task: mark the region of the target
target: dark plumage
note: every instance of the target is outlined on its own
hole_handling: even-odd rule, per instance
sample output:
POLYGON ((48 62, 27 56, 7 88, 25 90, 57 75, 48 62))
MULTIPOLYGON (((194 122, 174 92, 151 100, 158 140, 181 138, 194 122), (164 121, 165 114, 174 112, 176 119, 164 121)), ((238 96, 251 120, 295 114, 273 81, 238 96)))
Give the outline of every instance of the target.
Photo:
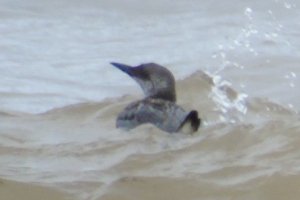
POLYGON ((194 110, 187 112, 182 108, 176 104, 175 80, 171 72, 164 67, 154 63, 150 63, 144 64, 134 67, 118 63, 110 63, 129 75, 140 85, 146 97, 143 99, 129 104, 119 115, 117 119, 116 126, 128 130, 145 123, 150 123, 165 131, 172 133, 173 132, 194 132, 198 130, 201 121, 198 117, 198 112, 194 110))

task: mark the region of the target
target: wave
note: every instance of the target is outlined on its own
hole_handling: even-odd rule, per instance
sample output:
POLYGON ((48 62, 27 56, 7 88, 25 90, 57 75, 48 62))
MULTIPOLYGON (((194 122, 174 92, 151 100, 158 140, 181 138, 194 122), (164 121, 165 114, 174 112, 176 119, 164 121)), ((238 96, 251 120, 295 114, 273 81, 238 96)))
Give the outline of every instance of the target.
MULTIPOLYGON (((178 103, 187 109, 197 109, 204 123, 195 135, 169 134, 161 131, 151 125, 144 125, 127 132, 115 128, 115 120, 117 115, 128 103, 141 97, 131 95, 107 99, 100 102, 87 102, 54 109, 41 114, 29 114, 4 111, 0 113, 0 151, 3 157, 0 161, 0 169, 2 177, 29 182, 40 182, 56 187, 60 187, 82 199, 112 199, 116 194, 116 190, 139 196, 138 191, 147 191, 143 199, 147 199, 152 194, 151 185, 159 185, 163 188, 178 188, 177 181, 186 191, 205 196, 204 190, 198 190, 201 185, 211 195, 227 191, 234 195, 245 195, 249 197, 275 197, 271 194, 270 187, 289 187, 276 182, 298 182, 290 175, 299 173, 299 163, 296 158, 300 156, 298 149, 300 142, 299 134, 300 129, 299 114, 295 111, 264 98, 250 97, 246 94, 240 93, 233 88, 230 83, 202 71, 198 71, 190 76, 177 82, 178 103), (253 196, 249 189, 254 186, 258 192, 253 196)), ((228 199, 224 197, 214 196, 220 199, 228 199)))

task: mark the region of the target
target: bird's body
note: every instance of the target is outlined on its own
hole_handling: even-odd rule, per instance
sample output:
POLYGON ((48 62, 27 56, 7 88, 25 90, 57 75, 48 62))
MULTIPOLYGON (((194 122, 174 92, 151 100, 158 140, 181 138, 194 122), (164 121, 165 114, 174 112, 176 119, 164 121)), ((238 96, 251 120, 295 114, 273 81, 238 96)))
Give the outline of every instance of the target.
POLYGON ((200 124, 197 111, 193 110, 194 111, 187 112, 182 108, 176 104, 175 80, 171 72, 162 66, 152 63, 145 64, 135 67, 131 67, 123 64, 115 63, 111 63, 115 66, 129 75, 139 83, 146 97, 143 99, 129 104, 118 116, 116 124, 117 127, 129 130, 145 123, 150 123, 167 132, 173 133, 174 132, 180 132, 184 127, 191 132, 197 131, 200 124))

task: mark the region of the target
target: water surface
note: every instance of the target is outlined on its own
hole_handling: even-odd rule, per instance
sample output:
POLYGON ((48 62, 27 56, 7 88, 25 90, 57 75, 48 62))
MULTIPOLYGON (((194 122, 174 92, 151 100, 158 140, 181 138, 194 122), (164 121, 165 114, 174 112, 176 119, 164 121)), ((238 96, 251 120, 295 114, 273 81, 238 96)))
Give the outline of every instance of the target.
POLYGON ((123 1, 35 1, 1 0, 0 25, 0 176, 7 179, 49 186, 67 192, 75 199, 247 199, 297 199, 299 195, 299 153, 298 148, 300 141, 299 98, 300 24, 299 8, 296 1, 269 0, 265 1, 243 1, 231 0, 226 2, 212 1, 152 1, 147 3, 133 0, 123 1), (169 68, 177 79, 178 104, 187 109, 197 108, 203 121, 202 127, 194 135, 168 134, 148 125, 126 132, 115 128, 115 117, 131 101, 142 98, 140 88, 124 74, 108 64, 113 61, 136 65, 147 62, 156 62, 169 68))

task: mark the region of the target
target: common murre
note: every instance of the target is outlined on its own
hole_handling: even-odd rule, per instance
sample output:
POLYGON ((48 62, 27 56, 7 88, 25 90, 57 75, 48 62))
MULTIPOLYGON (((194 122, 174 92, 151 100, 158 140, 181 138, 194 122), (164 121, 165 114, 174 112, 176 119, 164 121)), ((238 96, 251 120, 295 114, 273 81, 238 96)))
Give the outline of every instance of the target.
POLYGON ((170 71, 164 67, 154 63, 141 64, 141 65, 134 67, 119 63, 112 62, 111 64, 131 76, 141 87, 146 97, 144 99, 130 103, 118 116, 116 123, 117 128, 120 128, 128 130, 145 123, 150 123, 165 131, 170 133, 177 132, 187 132, 191 133, 197 131, 201 122, 201 121, 198 117, 198 112, 195 110, 188 112, 176 104, 176 100, 175 81, 174 77, 170 71))

